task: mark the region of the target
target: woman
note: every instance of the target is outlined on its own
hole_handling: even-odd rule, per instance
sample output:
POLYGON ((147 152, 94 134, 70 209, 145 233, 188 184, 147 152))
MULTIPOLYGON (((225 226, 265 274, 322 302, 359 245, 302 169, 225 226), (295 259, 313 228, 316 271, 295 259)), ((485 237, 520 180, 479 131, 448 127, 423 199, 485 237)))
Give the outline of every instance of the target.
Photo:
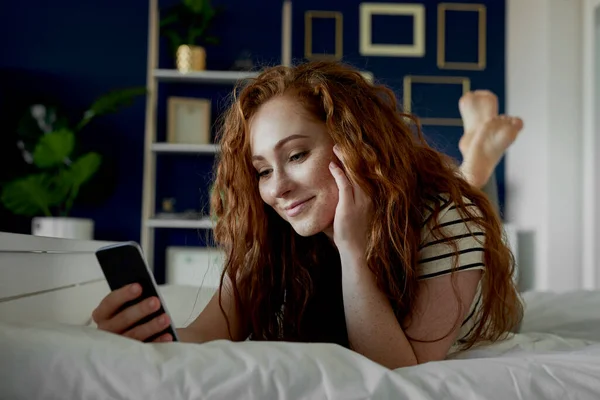
MULTIPOLYGON (((513 259, 502 238, 499 218, 482 192, 464 180, 487 162, 495 165, 505 149, 490 145, 484 128, 501 118, 493 117, 470 136, 468 149, 475 148, 474 163, 465 158, 462 176, 449 159, 428 147, 412 117, 398 111, 394 95, 388 88, 367 83, 357 71, 338 63, 316 62, 291 68, 274 66, 243 87, 225 117, 220 139, 221 150, 211 205, 217 219, 214 236, 227 255, 220 289, 194 322, 178 332, 183 341, 204 342, 217 339, 244 340, 275 340, 338 343, 392 369, 445 358, 450 352, 501 338, 520 322, 522 310, 512 279, 513 259)), ((116 313, 123 304, 139 295, 139 287, 134 285, 109 294, 93 314, 99 328, 142 340, 163 329, 168 321, 156 320, 129 330, 130 326, 159 307, 155 299, 116 313)), ((514 132, 506 118, 495 131, 514 132)))

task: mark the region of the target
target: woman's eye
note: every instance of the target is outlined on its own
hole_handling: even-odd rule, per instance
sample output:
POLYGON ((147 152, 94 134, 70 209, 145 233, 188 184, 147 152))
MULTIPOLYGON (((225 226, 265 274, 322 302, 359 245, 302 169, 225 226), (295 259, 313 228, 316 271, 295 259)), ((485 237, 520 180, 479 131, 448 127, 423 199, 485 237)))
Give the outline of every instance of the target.
POLYGON ((303 152, 295 154, 290 157, 290 161, 298 161, 302 159, 306 156, 308 152, 303 152))
POLYGON ((265 177, 266 176, 270 173, 270 170, 265 170, 258 172, 258 177, 261 178, 265 177))

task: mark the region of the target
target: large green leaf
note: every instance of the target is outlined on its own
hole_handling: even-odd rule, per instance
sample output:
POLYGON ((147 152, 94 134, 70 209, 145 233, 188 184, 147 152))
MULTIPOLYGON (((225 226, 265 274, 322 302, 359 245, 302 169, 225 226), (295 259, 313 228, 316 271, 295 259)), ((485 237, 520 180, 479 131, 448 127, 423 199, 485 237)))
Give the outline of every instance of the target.
POLYGON ((206 0, 184 0, 184 4, 193 12, 197 14, 201 13, 205 7, 206 6, 210 7, 210 4, 206 4, 209 2, 206 0))
POLYGON ((35 148, 33 154, 33 160, 35 165, 40 168, 46 168, 56 166, 64 163, 65 159, 70 156, 74 148, 75 142, 75 138, 73 132, 67 129, 62 129, 43 135, 40 139, 35 148))
POLYGON ((136 87, 111 91, 99 97, 85 113, 83 118, 77 126, 77 130, 79 130, 85 126, 91 120, 95 117, 106 114, 118 111, 119 109, 132 104, 133 100, 138 96, 146 94, 147 91, 145 87, 136 87))
POLYGON ((50 208, 64 201, 67 193, 64 189, 56 185, 52 175, 43 173, 32 175, 12 181, 5 186, 0 199, 5 207, 12 212, 19 215, 34 216, 42 214, 49 216, 51 215, 50 208))
POLYGON ((72 184, 72 186, 80 186, 92 178, 99 168, 102 160, 101 156, 98 153, 92 152, 82 156, 73 162, 67 172, 69 173, 72 184))
POLYGON ((99 168, 101 164, 101 157, 99 154, 92 152, 82 156, 72 163, 69 169, 61 171, 60 178, 61 184, 68 188, 69 192, 62 211, 64 215, 68 215, 79 192, 81 186, 90 179, 92 178, 99 168))

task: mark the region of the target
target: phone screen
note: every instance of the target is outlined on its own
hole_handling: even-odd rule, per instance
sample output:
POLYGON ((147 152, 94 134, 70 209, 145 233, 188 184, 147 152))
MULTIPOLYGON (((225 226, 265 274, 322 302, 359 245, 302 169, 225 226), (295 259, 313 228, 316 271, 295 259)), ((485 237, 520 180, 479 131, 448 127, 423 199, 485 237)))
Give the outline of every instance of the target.
MULTIPOLYGON (((156 283, 152 274, 148 268, 140 248, 136 243, 128 242, 122 244, 112 245, 102 248, 96 251, 96 256, 111 290, 111 292, 129 284, 138 283, 142 288, 142 293, 139 297, 124 304, 118 311, 119 312, 148 298, 155 296, 160 300, 161 305, 158 310, 142 319, 129 328, 144 324, 164 313, 168 313, 164 302, 157 289, 156 283)), ((144 342, 151 342, 161 335, 168 333, 172 335, 174 342, 178 340, 173 323, 167 329, 148 338, 144 342)))

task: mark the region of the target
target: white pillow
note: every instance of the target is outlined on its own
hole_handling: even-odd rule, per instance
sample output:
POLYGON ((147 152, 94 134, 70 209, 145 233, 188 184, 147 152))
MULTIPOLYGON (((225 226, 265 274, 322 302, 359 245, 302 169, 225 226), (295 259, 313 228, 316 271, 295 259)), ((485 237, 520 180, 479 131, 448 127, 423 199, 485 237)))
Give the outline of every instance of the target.
POLYGON ((520 333, 539 332, 554 334, 566 338, 572 338, 595 341, 600 341, 600 291, 587 291, 582 290, 564 293, 542 292, 527 292, 522 295, 525 303, 525 313, 520 333))

